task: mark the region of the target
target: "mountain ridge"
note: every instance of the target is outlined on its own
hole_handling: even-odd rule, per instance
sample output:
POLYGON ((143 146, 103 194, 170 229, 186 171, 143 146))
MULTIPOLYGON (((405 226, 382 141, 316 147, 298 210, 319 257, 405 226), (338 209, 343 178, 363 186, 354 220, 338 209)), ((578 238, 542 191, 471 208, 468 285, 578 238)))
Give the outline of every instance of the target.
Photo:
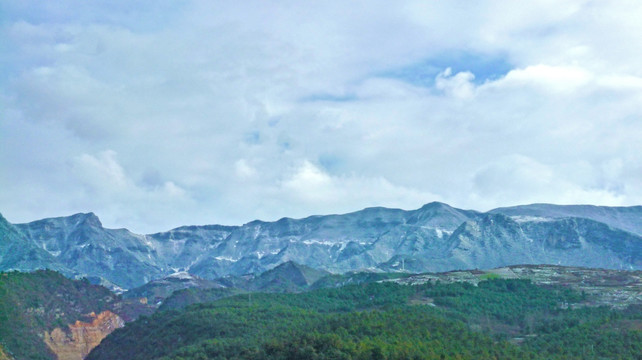
POLYGON ((210 225, 190 225, 148 235, 135 234, 126 229, 106 229, 94 213, 80 213, 65 217, 49 218, 22 224, 11 224, 0 215, 0 270, 40 268, 53 268, 75 277, 87 276, 94 281, 124 289, 133 288, 176 272, 186 271, 205 279, 264 272, 290 261, 324 271, 338 273, 360 270, 425 272, 475 268, 489 268, 524 263, 528 264, 541 263, 622 269, 642 269, 642 206, 612 208, 586 205, 566 205, 536 204, 499 208, 484 212, 458 209, 444 203, 432 202, 414 210, 408 210, 373 207, 345 214, 314 215, 298 219, 285 217, 273 222, 255 220, 240 226, 210 225), (18 247, 21 251, 9 252, 18 247))

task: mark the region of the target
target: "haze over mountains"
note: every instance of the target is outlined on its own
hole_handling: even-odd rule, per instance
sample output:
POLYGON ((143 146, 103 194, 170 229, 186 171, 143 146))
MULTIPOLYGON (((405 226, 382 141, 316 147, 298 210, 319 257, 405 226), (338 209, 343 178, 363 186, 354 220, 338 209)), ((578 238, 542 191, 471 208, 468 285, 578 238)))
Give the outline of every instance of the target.
POLYGON ((0 215, 0 270, 30 270, 42 268, 55 269, 69 276, 84 276, 107 285, 129 289, 182 270, 206 279, 266 271, 288 261, 335 273, 357 270, 427 272, 496 267, 519 264, 552 264, 619 269, 642 269, 642 207, 567 206, 540 204, 495 209, 485 213, 454 208, 446 204, 434 202, 412 211, 383 208, 372 208, 341 215, 312 216, 302 219, 284 218, 274 222, 253 221, 241 226, 184 226, 165 232, 145 235, 135 234, 125 229, 106 229, 93 213, 45 219, 23 224, 11 224, 0 215))

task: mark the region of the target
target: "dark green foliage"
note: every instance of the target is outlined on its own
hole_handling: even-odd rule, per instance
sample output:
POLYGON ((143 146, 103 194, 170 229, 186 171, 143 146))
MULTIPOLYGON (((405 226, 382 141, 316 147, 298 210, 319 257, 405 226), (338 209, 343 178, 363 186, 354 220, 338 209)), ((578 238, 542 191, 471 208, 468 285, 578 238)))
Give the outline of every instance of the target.
POLYGON ((400 278, 409 276, 408 274, 400 273, 388 273, 366 272, 352 272, 354 273, 338 274, 332 274, 319 279, 310 286, 311 289, 317 289, 335 287, 339 287, 352 284, 360 284, 390 279, 400 278))
POLYGON ((507 343, 495 344, 490 338, 478 333, 470 332, 463 324, 446 320, 437 316, 428 309, 420 306, 386 311, 373 311, 333 314, 324 316, 309 316, 303 321, 290 322, 289 327, 279 336, 267 334, 267 339, 252 347, 224 346, 225 342, 221 340, 205 341, 198 345, 181 350, 166 359, 193 359, 195 355, 210 358, 223 357, 221 358, 236 357, 246 359, 425 359, 455 358, 486 359, 517 357, 522 355, 522 351, 507 343))
POLYGON ((225 278, 227 288, 215 288, 211 289, 193 288, 176 291, 164 300, 159 310, 163 311, 173 309, 180 309, 192 304, 209 302, 230 296, 251 291, 257 291, 274 293, 297 292, 307 290, 329 288, 336 288, 348 285, 358 285, 387 279, 391 279, 408 276, 407 274, 389 273, 378 273, 366 272, 342 274, 334 274, 318 277, 328 273, 318 271, 305 266, 289 262, 282 265, 255 278, 247 280, 231 277, 225 278), (297 279, 318 279, 312 285, 308 285, 309 280, 297 281, 297 279))
POLYGON ((244 291, 236 288, 215 288, 211 289, 189 288, 175 291, 166 299, 164 301, 159 308, 159 311, 174 310, 181 309, 191 304, 211 302, 222 298, 244 293, 244 291))
POLYGON ((411 286, 399 285, 391 282, 362 284, 295 294, 247 293, 224 298, 210 303, 195 304, 178 311, 159 312, 150 317, 142 318, 113 333, 88 356, 90 360, 115 358, 180 360, 195 359, 566 359, 589 359, 593 358, 636 359, 642 355, 640 332, 641 316, 638 307, 619 312, 604 308, 571 309, 569 305, 584 300, 582 295, 563 288, 542 288, 527 281, 490 279, 475 286, 464 283, 411 286), (512 338, 522 346, 506 341, 512 338), (433 302, 436 306, 424 305, 433 302))
POLYGON ((524 340, 522 348, 546 359, 638 359, 642 357, 642 313, 639 306, 633 306, 623 311, 615 311, 606 307, 571 309, 572 305, 586 300, 586 295, 561 287, 549 288, 534 285, 528 280, 505 280, 494 279, 480 282, 478 287, 465 283, 432 286, 424 294, 433 298, 435 304, 444 309, 449 317, 460 319, 475 328, 479 328, 494 334, 499 338, 515 337, 524 340), (629 324, 628 329, 620 324, 629 324))
POLYGON ((590 308, 584 308, 573 310, 560 310, 550 316, 536 319, 534 334, 528 337, 524 343, 524 347, 539 354, 548 359, 641 359, 642 353, 642 314, 639 310, 639 306, 633 306, 622 311, 614 311, 606 307, 590 308))
POLYGON ((62 327, 81 319, 85 319, 86 314, 93 312, 97 313, 108 308, 117 300, 116 296, 104 287, 90 284, 85 280, 76 281, 67 279, 57 272, 40 270, 33 273, 24 273, 18 272, 0 273, 0 344, 17 359, 52 359, 53 355, 48 349, 40 336, 46 331, 50 331, 56 327, 62 327))
POLYGON ((425 296, 433 298, 436 305, 452 310, 458 317, 470 323, 487 323, 488 327, 494 323, 498 323, 506 325, 517 326, 522 330, 527 332, 531 330, 534 318, 540 319, 547 318, 569 304, 577 303, 583 300, 582 295, 569 289, 561 288, 546 288, 532 284, 530 280, 512 279, 492 279, 480 282, 477 287, 469 283, 457 283, 445 285, 438 284, 431 287, 425 292, 425 296))

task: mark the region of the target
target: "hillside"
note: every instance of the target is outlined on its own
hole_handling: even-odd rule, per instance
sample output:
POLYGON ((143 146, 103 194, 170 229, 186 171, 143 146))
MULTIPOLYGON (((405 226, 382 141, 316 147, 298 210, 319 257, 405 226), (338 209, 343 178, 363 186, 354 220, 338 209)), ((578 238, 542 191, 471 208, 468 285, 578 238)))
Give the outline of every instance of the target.
MULTIPOLYGON (((542 286, 553 285, 566 287, 578 292, 590 295, 590 301, 583 302, 584 306, 606 306, 614 308, 625 308, 631 305, 642 305, 642 271, 626 271, 546 265, 515 265, 507 267, 484 270, 465 270, 437 273, 412 274, 404 273, 384 273, 364 272, 340 274, 329 274, 306 286, 295 288, 296 292, 388 281, 406 285, 420 285, 429 282, 451 283, 464 282, 476 285, 481 281, 492 278, 527 280, 542 286)), ((256 288, 253 282, 258 280, 258 284, 265 284, 261 280, 282 267, 266 272, 267 276, 261 275, 247 279, 242 278, 235 282, 229 282, 229 287, 212 289, 195 287, 174 292, 162 302, 159 310, 179 309, 195 303, 209 302, 241 293, 247 293, 256 288)), ((262 292, 283 292, 283 287, 278 283, 270 283, 274 286, 259 287, 262 292)), ((286 283, 292 283, 287 278, 290 272, 281 274, 286 283)), ((296 273, 291 276, 297 277, 296 273)))
POLYGON ((126 298, 145 298, 151 305, 158 306, 161 310, 184 307, 190 304, 216 300, 220 298, 253 291, 270 292, 299 292, 307 290, 320 279, 327 277, 329 273, 291 262, 286 262, 272 269, 257 275, 253 274, 242 277, 229 276, 213 280, 205 280, 186 273, 177 273, 159 280, 155 280, 140 287, 130 290, 122 295, 126 298))
POLYGON ((496 358, 529 359, 605 358, 636 359, 642 355, 642 319, 638 308, 627 307, 619 312, 605 307, 574 307, 590 300, 590 296, 567 288, 552 286, 543 287, 522 279, 486 279, 475 285, 464 283, 443 284, 431 282, 410 286, 390 282, 365 284, 293 294, 267 294, 239 295, 204 304, 193 305, 179 311, 159 312, 148 318, 138 320, 114 332, 89 355, 88 359, 192 359, 215 358, 260 359, 300 358, 383 359, 411 358, 434 359, 491 359, 496 358))
POLYGON ((22 273, 18 272, 0 273, 0 344, 6 353, 11 354, 16 360, 31 359, 81 359, 109 333, 115 329, 124 325, 125 321, 133 320, 141 314, 149 314, 151 309, 137 302, 124 302, 117 296, 104 287, 90 284, 87 280, 70 280, 59 273, 47 270, 41 270, 33 273, 22 273))
POLYGON ((159 305, 174 292, 179 290, 193 288, 203 289, 218 288, 224 288, 218 282, 206 280, 183 272, 181 273, 176 273, 158 280, 154 280, 142 286, 129 290, 123 294, 123 298, 136 299, 144 298, 150 305, 159 305))

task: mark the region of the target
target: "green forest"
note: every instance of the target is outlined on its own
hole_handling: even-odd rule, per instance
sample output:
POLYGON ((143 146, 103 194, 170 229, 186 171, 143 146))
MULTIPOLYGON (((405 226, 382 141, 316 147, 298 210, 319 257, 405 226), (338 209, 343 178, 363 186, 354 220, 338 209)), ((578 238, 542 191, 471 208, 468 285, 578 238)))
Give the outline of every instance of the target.
POLYGON ((211 302, 191 305, 183 309, 162 311, 150 316, 144 316, 111 334, 89 355, 88 359, 270 359, 633 359, 642 359, 642 312, 639 306, 618 310, 601 307, 576 307, 587 295, 564 288, 536 286, 527 280, 488 279, 476 285, 464 283, 441 284, 437 282, 410 286, 390 282, 361 284, 294 294, 250 293, 234 295, 211 302))

